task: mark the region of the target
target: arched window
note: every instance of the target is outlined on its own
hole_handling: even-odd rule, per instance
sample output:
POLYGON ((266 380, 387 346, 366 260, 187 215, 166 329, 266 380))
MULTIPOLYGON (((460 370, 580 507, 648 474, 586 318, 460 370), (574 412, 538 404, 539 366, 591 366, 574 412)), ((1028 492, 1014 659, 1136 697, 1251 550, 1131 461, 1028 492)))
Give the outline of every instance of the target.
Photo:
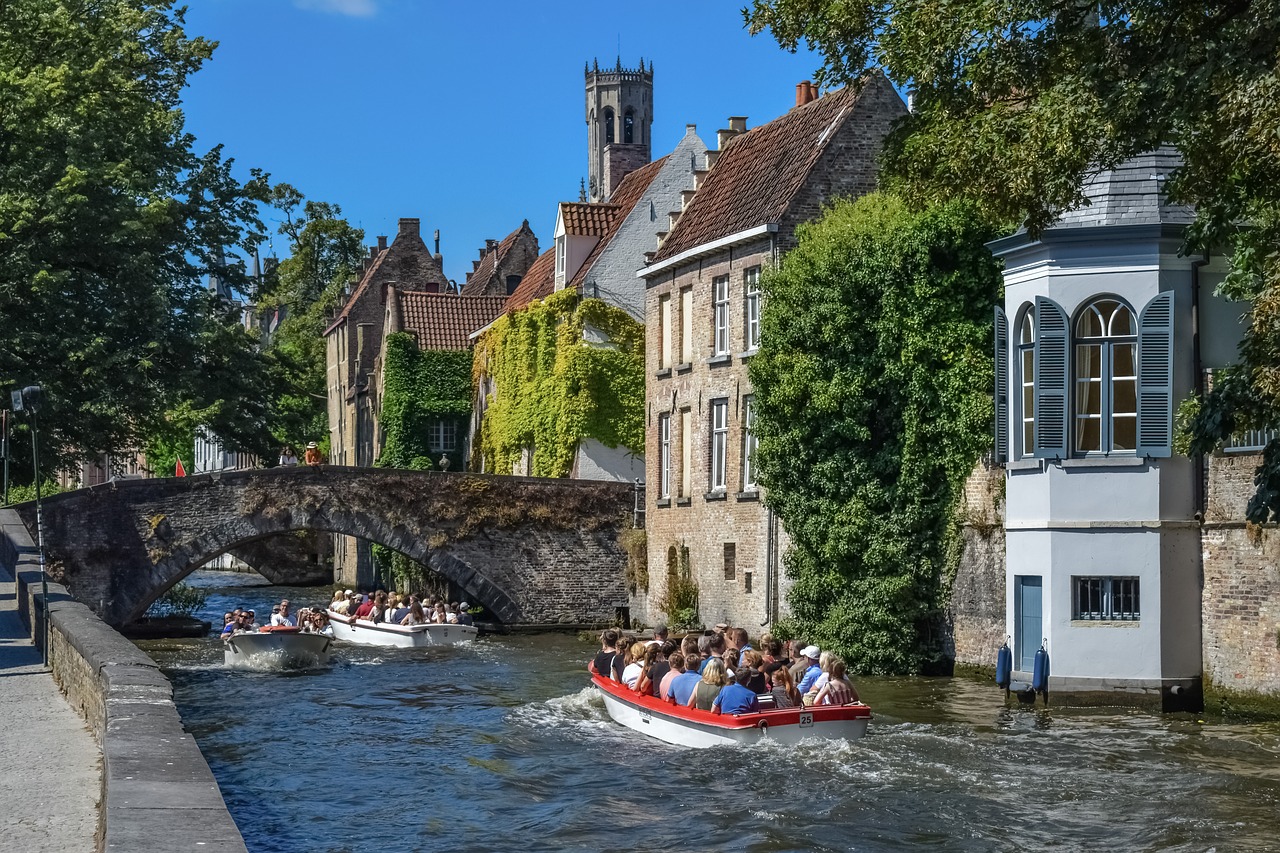
POLYGON ((1115 298, 1104 297, 1091 302, 1078 315, 1074 328, 1074 450, 1078 453, 1109 453, 1119 451, 1135 451, 1137 447, 1137 377, 1136 366, 1137 324, 1132 309, 1115 298))
POLYGON ((1035 448, 1035 311, 1033 306, 1027 306, 1019 326, 1019 333, 1017 345, 1018 357, 1017 361, 1019 388, 1019 417, 1021 426, 1020 441, 1020 454, 1025 457, 1033 456, 1035 448))
POLYGON ((615 140, 614 113, 611 108, 606 108, 603 113, 603 117, 605 133, 605 144, 612 144, 615 140))
POLYGON ((624 115, 623 124, 623 142, 629 144, 634 142, 634 114, 629 108, 624 115))

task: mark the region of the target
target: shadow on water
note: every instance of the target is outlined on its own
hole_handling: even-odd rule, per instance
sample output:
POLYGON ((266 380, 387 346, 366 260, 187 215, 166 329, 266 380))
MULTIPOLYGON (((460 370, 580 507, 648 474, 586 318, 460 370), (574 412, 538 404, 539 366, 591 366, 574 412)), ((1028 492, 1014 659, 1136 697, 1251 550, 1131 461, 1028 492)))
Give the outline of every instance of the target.
MULTIPOLYGON (((584 678, 583 663, 594 649, 566 635, 484 638, 468 646, 409 650, 341 646, 331 667, 306 673, 234 672, 222 667, 218 640, 143 643, 171 676, 184 721, 205 752, 251 851, 616 850, 879 851, 924 846, 947 850, 1271 850, 1280 848, 1280 726, 1233 725, 1116 709, 1007 708, 995 687, 968 679, 863 679, 858 686, 876 715, 867 737, 855 743, 815 742, 691 751, 663 744, 613 724, 584 678)), ((314 603, 316 591, 221 585, 222 574, 196 578, 211 587, 207 618, 244 602, 259 609, 282 597, 314 603)))

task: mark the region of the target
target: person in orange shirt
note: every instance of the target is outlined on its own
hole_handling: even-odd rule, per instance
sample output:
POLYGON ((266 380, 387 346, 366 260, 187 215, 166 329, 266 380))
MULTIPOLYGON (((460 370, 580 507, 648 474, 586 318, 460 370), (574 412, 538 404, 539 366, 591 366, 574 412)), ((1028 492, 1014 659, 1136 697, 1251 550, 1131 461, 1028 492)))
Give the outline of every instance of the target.
POLYGON ((309 442, 306 448, 305 455, 305 464, 312 466, 322 465, 325 461, 323 455, 319 450, 315 442, 309 442))

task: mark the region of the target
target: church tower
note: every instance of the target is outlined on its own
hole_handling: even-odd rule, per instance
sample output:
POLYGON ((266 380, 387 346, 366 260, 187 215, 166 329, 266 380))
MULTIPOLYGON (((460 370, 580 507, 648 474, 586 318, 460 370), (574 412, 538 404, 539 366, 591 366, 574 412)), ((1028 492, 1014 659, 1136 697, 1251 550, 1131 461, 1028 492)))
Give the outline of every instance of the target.
POLYGON ((589 151, 588 200, 592 202, 607 202, 612 192, 627 174, 649 163, 651 159, 651 143, 653 76, 652 60, 646 69, 642 58, 638 69, 624 69, 619 58, 614 69, 601 71, 596 60, 585 70, 586 110, 589 151))

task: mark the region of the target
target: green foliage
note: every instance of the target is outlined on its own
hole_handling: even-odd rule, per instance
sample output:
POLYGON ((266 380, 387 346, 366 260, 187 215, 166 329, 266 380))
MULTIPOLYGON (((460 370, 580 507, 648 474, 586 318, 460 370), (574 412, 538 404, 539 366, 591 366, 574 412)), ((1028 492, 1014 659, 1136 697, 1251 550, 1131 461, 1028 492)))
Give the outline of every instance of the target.
POLYGON ((668 548, 665 587, 657 602, 659 609, 667 615, 670 629, 677 631, 693 630, 701 627, 699 588, 691 569, 689 548, 683 544, 677 546, 673 544, 668 548))
POLYGON ((498 392, 483 416, 478 449, 494 471, 510 471, 525 449, 533 449, 533 475, 560 477, 569 475, 579 442, 590 437, 611 448, 624 447, 638 454, 644 451, 644 328, 625 312, 598 299, 583 299, 569 289, 498 319, 476 347, 475 382, 480 383, 486 375, 494 378, 498 392), (587 332, 604 334, 609 344, 593 344, 583 339, 587 332))
MULTIPOLYGON (((200 154, 183 126, 180 97, 190 78, 213 55, 214 43, 185 33, 183 11, 165 0, 115 0, 93 4, 63 0, 24 0, 3 5, 0 21, 0 245, 0 392, 34 382, 44 386, 48 402, 40 414, 43 463, 60 466, 97 453, 142 447, 163 411, 181 402, 216 412, 218 431, 230 442, 251 442, 264 431, 259 409, 246 399, 257 393, 261 362, 227 306, 204 288, 203 276, 214 271, 236 289, 246 285, 238 264, 221 259, 224 247, 248 252, 261 238, 256 206, 266 195, 266 179, 254 169, 247 184, 238 181, 219 147, 200 154)), ((25 425, 16 434, 15 454, 30 446, 25 425)))
POLYGON ((148 608, 148 615, 154 617, 189 616, 204 607, 207 597, 207 593, 205 589, 195 587, 179 582, 174 585, 148 608))
MULTIPOLYGON (((380 420, 385 438, 385 445, 376 466, 428 470, 436 466, 430 446, 430 434, 433 424, 442 420, 454 423, 459 437, 465 434, 471 406, 472 351, 419 350, 411 334, 396 333, 386 337, 386 354, 383 366, 383 394, 380 420)), ((448 454, 452 470, 461 471, 463 467, 462 443, 460 439, 456 450, 448 454)))
POLYGON ((794 583, 790 596, 793 618, 781 629, 837 651, 859 672, 885 674, 923 672, 941 655, 936 632, 944 590, 955 568, 956 503, 962 484, 991 438, 991 307, 999 296, 1000 271, 983 244, 997 235, 972 205, 956 202, 915 215, 895 196, 875 194, 833 206, 821 219, 798 230, 798 243, 779 267, 764 274, 761 349, 749 365, 757 403, 758 460, 761 482, 793 541, 786 562, 794 583))
MULTIPOLYGON (((1163 186, 1170 199, 1196 206, 1197 218, 1184 247, 1189 254, 1230 251, 1231 271, 1221 291, 1230 298, 1253 300, 1237 371, 1228 382, 1217 382, 1196 417, 1187 417, 1188 446, 1201 451, 1217 446, 1237 428, 1280 426, 1280 180, 1280 147, 1275 140, 1280 121, 1280 20, 1275 4, 1240 2, 1209 4, 1187 0, 1127 0, 1096 3, 1056 0, 1032 5, 991 2, 940 5, 930 1, 849 3, 832 0, 755 0, 745 16, 753 34, 768 28, 786 50, 808 45, 823 55, 822 80, 844 83, 881 68, 898 87, 914 90, 916 110, 893 134, 885 150, 888 184, 919 206, 960 195, 979 198, 985 209, 1037 231, 1053 222, 1056 212, 1082 203, 1081 187, 1088 175, 1165 144, 1176 146, 1184 161, 1163 186)), ((1280 517, 1280 444, 1268 448, 1256 476, 1258 490, 1249 512, 1254 521, 1280 517)))
MULTIPOLYGON (((19 484, 10 483, 8 494, 8 503, 11 505, 35 500, 36 496, 35 483, 19 484)), ((65 491, 56 481, 48 480, 42 483, 40 493, 42 499, 49 496, 65 491)))

